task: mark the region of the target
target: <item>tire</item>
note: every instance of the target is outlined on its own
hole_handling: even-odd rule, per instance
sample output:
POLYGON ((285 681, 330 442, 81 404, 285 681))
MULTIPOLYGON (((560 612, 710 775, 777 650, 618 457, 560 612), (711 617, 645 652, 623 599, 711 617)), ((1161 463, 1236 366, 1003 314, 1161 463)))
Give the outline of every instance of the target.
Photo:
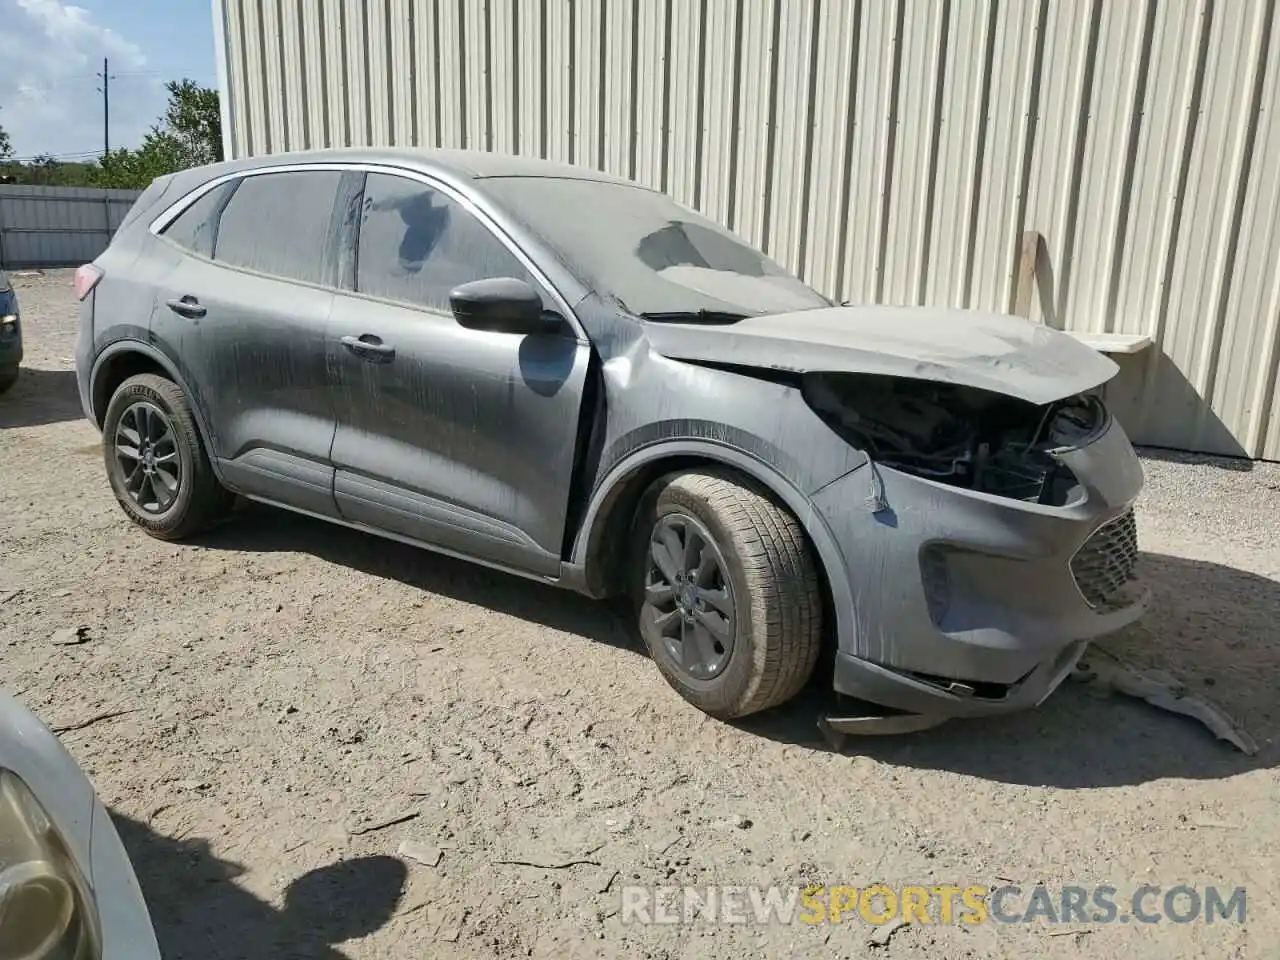
POLYGON ((155 374, 142 374, 126 379, 115 392, 108 406, 103 427, 104 462, 115 496, 129 519, 159 540, 180 540, 208 529, 228 515, 235 499, 232 494, 219 484, 197 431, 189 403, 178 385, 155 374), (133 437, 140 437, 137 448, 129 446, 133 437), (146 480, 146 463, 150 463, 150 480, 146 480), (144 446, 152 450, 149 458, 142 453, 144 446), (155 438, 151 444, 144 442, 148 436, 155 438), (138 465, 130 472, 129 464, 138 465))
POLYGON ((822 612, 820 578, 807 540, 797 520, 744 478, 726 470, 709 470, 663 476, 642 498, 635 523, 636 559, 632 574, 642 637, 661 674, 682 697, 707 714, 727 721, 780 705, 801 691, 813 672, 820 652, 822 612), (669 569, 664 573, 659 557, 670 567, 677 545, 689 559, 680 558, 687 571, 697 571, 677 583, 668 600, 669 569), (709 571, 707 544, 718 571, 709 571))
POLYGON ((15 364, 13 365, 0 367, 0 394, 4 394, 15 385, 19 377, 19 365, 15 364))

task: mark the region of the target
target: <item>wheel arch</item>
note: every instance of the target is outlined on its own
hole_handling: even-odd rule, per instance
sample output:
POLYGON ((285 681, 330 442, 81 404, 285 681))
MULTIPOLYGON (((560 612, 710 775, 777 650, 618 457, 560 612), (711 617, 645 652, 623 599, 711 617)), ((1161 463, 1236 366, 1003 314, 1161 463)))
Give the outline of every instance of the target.
POLYGON ((189 399, 192 414, 200 440, 204 447, 215 475, 221 480, 221 472, 210 443, 210 436, 203 416, 185 379, 171 360, 153 346, 134 340, 116 341, 104 349, 95 360, 90 375, 90 399, 91 411, 96 427, 102 429, 108 404, 121 383, 133 376, 143 373, 154 373, 173 381, 189 399))
POLYGON ((707 441, 685 440, 651 445, 631 454, 611 468, 592 495, 574 546, 570 565, 579 570, 585 593, 602 598, 620 593, 623 555, 608 548, 608 544, 631 534, 629 529, 641 496, 654 480, 667 473, 704 467, 729 468, 758 483, 795 517, 804 531, 817 560, 823 590, 825 611, 833 618, 839 649, 854 649, 856 622, 853 600, 843 556, 824 520, 806 495, 773 467, 739 450, 707 441))

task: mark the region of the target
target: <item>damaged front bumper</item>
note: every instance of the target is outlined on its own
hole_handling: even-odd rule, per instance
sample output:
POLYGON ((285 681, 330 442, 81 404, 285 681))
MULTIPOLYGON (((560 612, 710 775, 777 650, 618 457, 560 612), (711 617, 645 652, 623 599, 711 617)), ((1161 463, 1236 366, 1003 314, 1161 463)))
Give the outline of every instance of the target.
POLYGON ((812 499, 842 553, 855 610, 840 638, 833 683, 839 692, 898 711, 940 717, 980 716, 1024 709, 1041 703, 1071 672, 1089 640, 1118 630, 1142 616, 1148 595, 1132 577, 1138 550, 1132 508, 1143 483, 1141 466, 1123 429, 1112 419, 1089 444, 1057 454, 1079 483, 1075 494, 1063 507, 1024 501, 947 485, 870 462, 820 490, 812 499))

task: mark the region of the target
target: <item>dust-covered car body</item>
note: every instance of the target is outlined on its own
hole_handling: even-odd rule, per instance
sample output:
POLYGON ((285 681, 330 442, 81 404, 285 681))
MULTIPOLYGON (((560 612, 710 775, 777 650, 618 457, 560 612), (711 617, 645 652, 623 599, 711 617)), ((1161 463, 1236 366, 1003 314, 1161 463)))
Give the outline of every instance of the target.
POLYGON ((18 299, 8 276, 4 270, 0 268, 0 393, 9 389, 18 378, 20 366, 23 356, 23 343, 20 313, 18 299))
POLYGON ((113 824, 87 777, 56 737, 35 715, 9 696, 0 691, 0 956, 37 959, 62 958, 69 960, 160 960, 151 920, 132 867, 113 824))
MULTIPOLYGON (((633 591, 637 515, 656 480, 692 470, 738 477, 799 526, 822 583, 824 618, 836 640, 835 689, 886 707, 940 717, 992 713, 1037 704, 1067 674, 1086 641, 1137 618, 1144 600, 1131 583, 1136 549, 1131 508, 1143 478, 1128 439, 1094 394, 1117 370, 1111 361, 1062 333, 1015 318, 953 310, 837 307, 720 227, 653 191, 602 174, 538 161, 471 153, 364 150, 309 153, 223 164, 156 181, 94 267, 76 359, 86 414, 102 426, 114 391, 128 376, 153 370, 191 400, 192 416, 220 484, 232 491, 599 596, 633 591), (219 264, 224 238, 248 232, 233 215, 240 182, 318 172, 331 175, 323 198, 289 208, 326 211, 311 231, 290 222, 292 236, 318 236, 305 267, 245 266, 233 242, 219 264), (472 293, 440 305, 407 303, 397 284, 433 259, 412 223, 442 221, 414 190, 433 192, 498 246, 441 277, 472 293), (491 282, 517 276, 534 288, 551 325, 482 329, 487 302, 515 303, 491 282), (359 272, 382 258, 393 293, 366 290, 359 272), (282 269, 308 274, 303 283, 274 276, 282 269)), ((646 583, 679 619, 698 613, 674 583, 646 583)), ((760 591, 738 576, 734 624, 750 619, 760 591)), ((713 683, 723 663, 690 681, 713 683)))

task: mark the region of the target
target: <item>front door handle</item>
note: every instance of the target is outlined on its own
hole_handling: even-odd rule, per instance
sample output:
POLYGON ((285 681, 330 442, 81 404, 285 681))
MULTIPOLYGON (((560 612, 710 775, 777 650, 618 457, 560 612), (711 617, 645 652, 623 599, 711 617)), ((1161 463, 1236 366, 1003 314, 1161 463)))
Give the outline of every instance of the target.
POLYGON ((395 357, 395 348, 372 334, 365 334, 359 337, 349 336, 340 337, 342 344, 351 352, 362 359, 372 362, 385 363, 390 362, 395 357))
POLYGON ((179 298, 169 299, 166 304, 174 313, 189 319, 199 319, 206 315, 207 309, 199 303, 198 299, 192 295, 185 295, 179 298))

